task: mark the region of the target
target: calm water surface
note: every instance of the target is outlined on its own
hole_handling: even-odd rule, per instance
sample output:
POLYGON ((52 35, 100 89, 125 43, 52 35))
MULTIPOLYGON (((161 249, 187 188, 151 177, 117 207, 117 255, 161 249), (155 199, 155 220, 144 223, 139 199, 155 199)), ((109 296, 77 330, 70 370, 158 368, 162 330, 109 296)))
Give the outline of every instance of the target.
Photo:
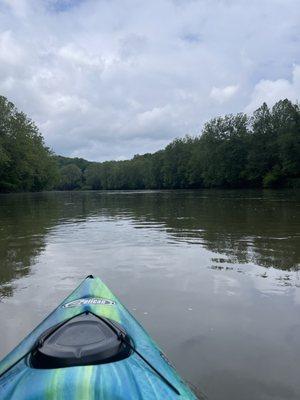
POLYGON ((300 282, 298 272, 300 265, 300 192, 244 191, 148 191, 144 192, 85 192, 0 195, 0 357, 6 354, 89 274, 94 274, 102 278, 157 341, 185 378, 204 392, 209 400, 300 400, 300 282))

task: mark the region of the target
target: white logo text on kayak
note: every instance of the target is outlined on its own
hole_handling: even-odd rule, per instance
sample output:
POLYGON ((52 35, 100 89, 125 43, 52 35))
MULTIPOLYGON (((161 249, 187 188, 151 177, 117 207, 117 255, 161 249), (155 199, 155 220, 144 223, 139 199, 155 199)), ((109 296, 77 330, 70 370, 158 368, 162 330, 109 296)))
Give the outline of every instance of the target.
POLYGON ((86 305, 113 305, 116 303, 113 301, 108 299, 102 298, 90 297, 92 298, 82 298, 63 304, 64 309, 65 308, 78 307, 86 305))

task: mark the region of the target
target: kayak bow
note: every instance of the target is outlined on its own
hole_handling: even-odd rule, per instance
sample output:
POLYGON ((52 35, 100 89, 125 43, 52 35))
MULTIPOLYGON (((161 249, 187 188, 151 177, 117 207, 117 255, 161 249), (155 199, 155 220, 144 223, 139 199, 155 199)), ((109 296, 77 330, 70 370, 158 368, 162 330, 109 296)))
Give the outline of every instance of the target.
POLYGON ((0 363, 0 398, 4 400, 9 399, 25 400, 52 399, 108 400, 117 399, 197 399, 194 394, 180 377, 160 349, 141 326, 99 278, 89 276, 62 303, 9 354, 0 363))

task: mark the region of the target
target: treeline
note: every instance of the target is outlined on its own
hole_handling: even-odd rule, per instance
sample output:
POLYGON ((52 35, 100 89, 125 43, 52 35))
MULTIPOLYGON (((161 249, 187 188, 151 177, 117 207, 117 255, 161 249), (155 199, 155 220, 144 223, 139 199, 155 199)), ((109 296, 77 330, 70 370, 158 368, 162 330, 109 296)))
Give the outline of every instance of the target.
POLYGON ((286 99, 278 102, 270 110, 265 103, 250 116, 242 113, 215 118, 206 123, 200 136, 176 139, 162 150, 152 154, 136 155, 131 160, 121 161, 92 162, 79 158, 70 158, 54 155, 45 145, 43 139, 36 126, 24 113, 20 112, 4 97, 0 97, 0 191, 38 191, 47 189, 70 190, 89 189, 93 190, 134 189, 178 189, 218 187, 223 188, 269 187, 300 186, 300 107, 286 99))
POLYGON ((18 111, 13 104, 4 97, 0 95, 0 192, 21 191, 39 191, 52 188, 59 178, 59 173, 57 165, 51 151, 45 146, 44 141, 35 124, 23 113, 18 111))
POLYGON ((84 189, 100 190, 125 189, 178 189, 219 187, 224 188, 300 186, 300 107, 286 99, 278 102, 270 110, 265 103, 250 116, 242 113, 215 118, 208 122, 204 127, 201 136, 176 139, 163 150, 152 154, 136 155, 131 160, 123 161, 110 161, 99 163, 90 163, 83 159, 57 158, 60 168, 61 177, 58 188, 63 190, 84 189))

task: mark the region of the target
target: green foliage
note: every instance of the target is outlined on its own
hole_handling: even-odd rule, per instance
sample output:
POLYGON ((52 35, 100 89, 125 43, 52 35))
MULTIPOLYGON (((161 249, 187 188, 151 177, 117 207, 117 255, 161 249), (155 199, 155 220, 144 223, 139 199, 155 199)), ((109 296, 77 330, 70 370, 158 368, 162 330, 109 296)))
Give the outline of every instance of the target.
POLYGON ((286 99, 277 102, 271 110, 265 103, 249 117, 243 113, 215 118, 206 123, 201 136, 193 137, 177 138, 162 150, 152 154, 136 155, 130 160, 120 161, 90 162, 81 158, 70 158, 59 156, 54 156, 44 144, 43 139, 34 123, 27 118, 25 114, 17 111, 12 103, 0 96, 0 191, 42 190, 53 187, 62 190, 90 189, 94 190, 173 189, 213 187, 226 187, 230 188, 247 187, 270 188, 286 186, 296 187, 300 179, 300 107, 286 99))
POLYGON ((203 133, 200 139, 200 167, 202 171, 202 177, 204 186, 227 187, 239 187, 245 184, 243 177, 247 154, 247 132, 248 119, 245 114, 237 114, 236 116, 228 115, 222 118, 220 117, 209 122, 205 125, 203 133))
POLYGON ((90 167, 86 169, 85 174, 85 179, 87 187, 91 188, 93 190, 98 190, 102 189, 102 182, 101 169, 99 165, 91 165, 90 167))
POLYGON ((282 171, 279 165, 275 165, 273 169, 265 174, 263 178, 263 187, 268 188, 274 188, 280 186, 280 185, 282 178, 282 171))
POLYGON ((45 189, 51 188, 57 177, 58 170, 51 151, 44 145, 44 141, 35 124, 23 113, 18 111, 13 104, 4 97, 0 95, 0 192, 11 191, 39 191, 45 189))
POLYGON ((80 158, 73 158, 56 155, 55 158, 59 168, 61 168, 67 165, 73 164, 77 166, 83 173, 92 163, 84 159, 80 158))
POLYGON ((163 176, 163 181, 164 187, 169 188, 184 188, 188 186, 189 176, 189 160, 191 156, 192 148, 194 140, 188 136, 183 139, 176 139, 165 148, 164 153, 164 160, 162 168, 163 176))
POLYGON ((60 181, 58 185, 58 188, 62 190, 71 190, 78 189, 81 187, 82 183, 82 173, 80 169, 77 165, 73 164, 68 164, 64 166, 63 166, 60 171, 60 181))
POLYGON ((153 154, 135 155, 132 160, 97 163, 89 163, 81 159, 69 159, 60 157, 60 165, 74 163, 80 168, 83 174, 84 187, 90 189, 170 189, 216 187, 227 187, 231 188, 246 187, 261 187, 272 188, 284 186, 295 186, 300 178, 300 111, 298 105, 293 104, 288 100, 281 100, 270 110, 265 103, 249 117, 242 113, 235 115, 228 115, 213 119, 205 125, 201 136, 192 138, 188 136, 181 139, 176 139, 164 149, 153 154))

